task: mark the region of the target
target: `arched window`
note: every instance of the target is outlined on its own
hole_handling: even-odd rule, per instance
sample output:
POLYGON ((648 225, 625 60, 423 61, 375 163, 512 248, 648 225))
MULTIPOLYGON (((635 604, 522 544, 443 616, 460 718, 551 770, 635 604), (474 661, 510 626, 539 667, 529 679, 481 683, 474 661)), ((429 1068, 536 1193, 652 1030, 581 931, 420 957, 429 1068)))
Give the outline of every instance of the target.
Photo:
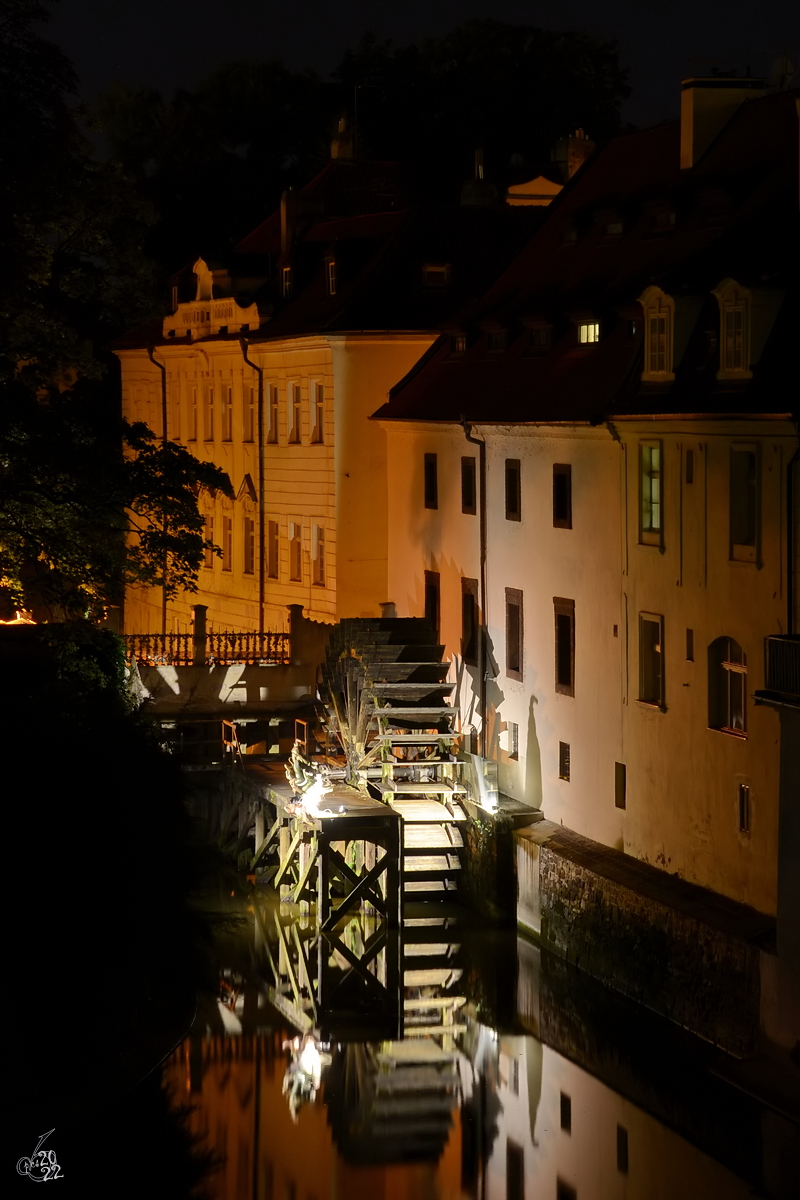
POLYGON ((658 288, 652 286, 647 288, 639 299, 644 315, 644 358, 643 381, 664 382, 674 379, 673 349, 674 329, 674 300, 658 288))
POLYGON ((741 736, 745 735, 747 726, 746 716, 747 686, 747 659, 742 647, 734 639, 724 636, 711 643, 708 649, 708 727, 741 736))
POLYGON ((751 293, 729 277, 712 290, 720 307, 720 360, 717 378, 721 380, 748 379, 752 377, 750 366, 750 329, 751 293))

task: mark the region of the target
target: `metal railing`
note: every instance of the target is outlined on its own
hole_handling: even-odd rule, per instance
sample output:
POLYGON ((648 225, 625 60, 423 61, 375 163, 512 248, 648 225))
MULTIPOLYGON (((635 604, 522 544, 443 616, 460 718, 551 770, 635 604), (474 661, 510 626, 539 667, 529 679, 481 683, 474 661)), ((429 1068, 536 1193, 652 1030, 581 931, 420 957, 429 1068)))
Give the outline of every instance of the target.
POLYGON ((770 635, 765 640, 765 677, 767 690, 793 697, 800 698, 800 635, 770 635))
POLYGON ((243 664, 248 665, 288 665, 290 661, 290 636, 288 632, 263 631, 249 632, 208 632, 204 638, 185 633, 124 634, 127 657, 141 665, 169 665, 174 666, 243 664))

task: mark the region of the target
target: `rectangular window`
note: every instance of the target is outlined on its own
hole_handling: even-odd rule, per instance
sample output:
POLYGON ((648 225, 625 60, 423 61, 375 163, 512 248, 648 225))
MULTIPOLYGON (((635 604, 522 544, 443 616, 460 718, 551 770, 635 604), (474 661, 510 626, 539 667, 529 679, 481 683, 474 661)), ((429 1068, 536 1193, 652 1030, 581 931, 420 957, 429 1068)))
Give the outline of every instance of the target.
POLYGON ((529 339, 529 350, 535 354, 541 354, 550 349, 552 340, 552 326, 537 326, 530 330, 529 339))
POLYGON ((687 486, 693 484, 694 478, 694 453, 693 449, 687 449, 686 454, 685 477, 687 486))
POLYGON ((336 294, 336 262, 333 258, 326 260, 326 274, 327 294, 331 297, 336 294))
POLYGON ((301 440, 301 391, 299 383, 291 383, 288 388, 289 422, 290 420, 288 441, 292 444, 300 444, 301 440))
POLYGON ((267 441, 271 444, 278 444, 279 403, 278 388, 276 384, 268 384, 268 430, 267 441))
POLYGON ((748 784, 740 783, 737 788, 738 794, 738 827, 740 833, 749 834, 750 830, 751 804, 750 786, 748 784))
POLYGON ((222 521, 222 570, 229 572, 232 570, 233 553, 233 524, 232 517, 228 516, 223 516, 222 521))
POLYGON ((461 457, 461 479, 462 513, 476 515, 476 462, 474 457, 461 457))
POLYGON ((243 398, 243 442, 254 442, 255 435, 257 399, 256 396, 256 389, 250 385, 244 387, 243 398))
POLYGON ((559 741, 559 778, 566 781, 570 781, 570 744, 559 741))
POLYGON ((209 441, 214 441, 214 391, 213 386, 208 385, 205 390, 204 423, 204 440, 209 441))
POLYGON ((664 373, 668 371, 667 360, 667 314, 660 312, 653 312, 648 315, 648 357, 647 372, 652 373, 664 373))
POLYGON ((290 265, 282 267, 281 281, 282 285, 282 294, 286 299, 291 295, 292 289, 292 269, 290 265))
POLYGON ((505 459, 505 516, 507 520, 516 521, 521 521, 521 478, 520 461, 513 459, 505 459))
POLYGON ((579 331, 579 339, 581 344, 591 344, 599 342, 599 322, 586 322, 580 324, 579 331))
POLYGON ((220 406, 221 428, 221 436, 223 441, 232 441, 233 433, 233 418, 232 387, 228 384, 222 384, 220 391, 220 406))
POLYGON ((243 520, 243 573, 250 575, 254 574, 255 557, 255 522, 253 518, 249 516, 245 516, 243 520))
POLYGON ((437 454, 427 453, 424 457, 424 507, 431 509, 438 509, 438 479, 437 454))
POLYGON ((511 678, 521 681, 523 677, 524 650, 523 639, 523 595, 520 590, 505 588, 506 610, 506 674, 511 678))
POLYGON ((553 527, 571 529, 572 527, 571 464, 553 464, 553 527))
POLYGON ((616 1145, 617 1155, 617 1168, 620 1173, 627 1174, 629 1167, 628 1136, 627 1130, 618 1124, 617 1129, 616 1145))
POLYGON ((180 441, 181 437, 181 409, 180 378, 175 378, 171 383, 170 389, 172 396, 172 407, 171 426, 168 432, 169 439, 175 441, 180 441))
POLYGON ((311 442, 317 444, 324 444, 324 417, 325 413, 324 396, 324 385, 320 382, 316 382, 312 388, 313 397, 312 404, 312 431, 311 442))
POLYGON ((560 1128, 566 1132, 571 1133, 572 1125, 571 1097, 561 1091, 560 1096, 560 1128))
POLYGON ((441 264, 427 263, 423 265, 422 274, 423 286, 430 288, 443 288, 448 286, 450 282, 450 264, 441 264))
POLYGON ((466 352, 467 348, 467 338, 465 334, 456 334, 451 337, 451 351, 455 354, 462 354, 466 352))
POLYGON ((619 809, 626 809, 626 764, 615 762, 615 807, 619 809))
POLYGON ((438 643, 440 636, 440 573, 426 570, 424 574, 424 616, 433 630, 438 643))
POLYGON ((267 573, 269 578, 275 579, 279 578, 279 522, 270 519, 267 524, 267 573))
POLYGON ((694 660, 694 636, 693 629, 687 628, 686 631, 686 660, 693 662, 694 660))
POLYGON ((748 364, 744 360, 744 307, 740 305, 729 305, 725 306, 724 313, 723 352, 723 370, 728 371, 742 371, 748 364))
POLYGON ((477 665, 478 657, 479 621, 478 616, 478 580, 462 578, 462 654, 464 661, 470 665, 477 665))
POLYGON ((506 1200, 524 1200, 525 1190, 524 1149, 509 1139, 506 1143, 506 1200))
POLYGON ((510 759, 518 760, 519 756, 519 727, 518 723, 509 721, 507 724, 508 730, 508 751, 510 759))
POLYGON ((312 547, 313 565, 313 583, 318 586, 325 586, 325 531, 323 526, 315 525, 313 527, 312 547))
POLYGON ((302 527, 300 522, 289 522, 289 550, 290 568, 289 577, 291 581, 302 581, 302 527))
POLYGON ((758 457, 755 447, 732 447, 730 455, 730 557, 736 561, 756 562, 759 525, 759 496, 758 457))
POLYGON ((662 481, 662 454, 660 442, 640 443, 640 539, 643 544, 661 544, 663 510, 662 481))
POLYGON ((505 350, 507 346, 507 330, 490 331, 487 336, 487 347, 490 352, 499 352, 505 350))
POLYGON ((188 440, 193 441, 197 441, 198 429, 198 406, 197 387, 192 385, 189 395, 189 417, 188 440))
POLYGON ((663 617, 659 615, 640 614, 639 621, 639 700, 644 703, 662 707, 664 703, 663 634, 663 617))
POLYGON ((212 570, 214 563, 213 547, 209 544, 214 542, 214 519, 213 515, 206 515, 204 523, 204 538, 207 544, 204 551, 204 567, 212 570))
POLYGON ((555 632, 555 689, 558 693, 571 696, 575 696, 575 605, 573 600, 555 597, 554 602, 555 632))

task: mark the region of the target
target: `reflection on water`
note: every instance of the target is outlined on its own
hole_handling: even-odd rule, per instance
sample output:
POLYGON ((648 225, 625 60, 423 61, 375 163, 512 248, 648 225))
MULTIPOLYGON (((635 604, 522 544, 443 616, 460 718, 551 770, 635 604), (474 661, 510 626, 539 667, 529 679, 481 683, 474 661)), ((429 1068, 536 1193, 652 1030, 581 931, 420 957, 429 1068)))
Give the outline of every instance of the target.
MULTIPOLYGON (((329 1197, 399 1200, 559 1200, 640 1196, 644 1200, 745 1197, 765 1193, 765 1117, 752 1102, 722 1092, 718 1083, 681 1082, 682 1072, 663 1073, 655 1082, 625 1061, 625 1048, 609 1051, 591 1013, 584 1021, 574 995, 563 995, 562 967, 542 964, 537 949, 519 941, 513 996, 498 996, 493 1014, 475 964, 493 951, 452 918, 441 917, 434 908, 405 926, 402 937, 371 958, 366 970, 397 982, 396 995, 382 991, 388 1022, 400 1020, 393 1036, 357 1040, 357 1007, 341 1032, 313 1002, 320 978, 338 972, 355 1005, 364 986, 356 966, 329 942, 316 940, 309 928, 266 937, 270 922, 256 919, 229 946, 218 999, 200 1015, 194 1031, 166 1064, 165 1078, 175 1103, 192 1104, 191 1126, 223 1162, 206 1186, 215 1200, 324 1200, 329 1197), (599 1073, 628 1083, 618 1090, 577 1062, 592 1048, 599 1073), (301 987, 298 964, 305 961, 307 987, 301 987), (284 1014, 293 1012, 304 1028, 292 1027, 284 1014), (669 1113, 670 1125, 653 1114, 669 1113)), ((370 930, 340 932, 340 945, 369 944, 370 930)), ((376 992, 367 996, 365 1030, 376 1026, 376 992)))

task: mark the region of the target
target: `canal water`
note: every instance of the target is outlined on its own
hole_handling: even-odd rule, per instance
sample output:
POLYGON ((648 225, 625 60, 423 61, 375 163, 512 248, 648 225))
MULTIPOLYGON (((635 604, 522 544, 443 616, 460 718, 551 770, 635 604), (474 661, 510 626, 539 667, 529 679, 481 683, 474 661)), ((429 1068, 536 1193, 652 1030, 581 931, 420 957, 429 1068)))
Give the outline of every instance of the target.
POLYGON ((194 1154, 206 1167, 201 1186, 212 1200, 600 1200, 619 1197, 658 1200, 794 1196, 798 1127, 722 1080, 715 1052, 622 1000, 514 933, 482 928, 459 909, 420 905, 407 911, 402 932, 395 936, 359 915, 327 938, 260 888, 216 902, 218 989, 202 998, 192 1031, 163 1064, 162 1087, 193 1138, 194 1154))

